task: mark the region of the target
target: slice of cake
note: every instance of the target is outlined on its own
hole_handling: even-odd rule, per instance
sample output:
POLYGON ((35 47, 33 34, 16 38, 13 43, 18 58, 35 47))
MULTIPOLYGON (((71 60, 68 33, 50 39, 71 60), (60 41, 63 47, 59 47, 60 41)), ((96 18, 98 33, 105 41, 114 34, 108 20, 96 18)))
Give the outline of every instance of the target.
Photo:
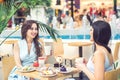
POLYGON ((66 67, 65 66, 61 66, 63 67, 60 67, 60 71, 64 71, 63 72, 67 71, 66 67))

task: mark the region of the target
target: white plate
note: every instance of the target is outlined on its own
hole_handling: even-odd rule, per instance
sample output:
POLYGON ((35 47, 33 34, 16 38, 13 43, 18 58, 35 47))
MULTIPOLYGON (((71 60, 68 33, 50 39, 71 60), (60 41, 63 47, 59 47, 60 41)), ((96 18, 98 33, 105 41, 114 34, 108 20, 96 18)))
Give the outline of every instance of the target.
POLYGON ((66 68, 67 71, 58 71, 61 73, 69 73, 73 71, 73 69, 71 68, 66 68))
POLYGON ((45 77, 50 77, 58 75, 56 74, 58 73, 47 75, 43 75, 45 74, 40 73, 40 76, 45 77))
POLYGON ((35 68, 32 68, 32 67, 28 70, 23 70, 20 68, 19 67, 18 71, 26 73, 26 72, 30 72, 35 71, 35 68))

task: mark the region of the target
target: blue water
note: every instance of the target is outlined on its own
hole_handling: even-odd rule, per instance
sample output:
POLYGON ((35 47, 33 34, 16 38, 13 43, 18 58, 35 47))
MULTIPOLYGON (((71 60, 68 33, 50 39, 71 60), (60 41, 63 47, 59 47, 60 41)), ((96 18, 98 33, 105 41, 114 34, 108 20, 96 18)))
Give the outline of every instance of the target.
POLYGON ((116 40, 120 40, 120 34, 116 34, 114 38, 116 40))
MULTIPOLYGON (((90 39, 90 35, 63 35, 59 36, 59 38, 66 39, 90 39)), ((120 34, 116 34, 113 38, 110 39, 114 40, 120 40, 120 34)), ((17 39, 21 39, 21 36, 10 36, 9 39, 14 39, 12 38, 17 39)), ((39 38, 51 39, 51 37, 49 36, 39 36, 39 38)), ((2 37, 5 38, 7 37, 2 37)))

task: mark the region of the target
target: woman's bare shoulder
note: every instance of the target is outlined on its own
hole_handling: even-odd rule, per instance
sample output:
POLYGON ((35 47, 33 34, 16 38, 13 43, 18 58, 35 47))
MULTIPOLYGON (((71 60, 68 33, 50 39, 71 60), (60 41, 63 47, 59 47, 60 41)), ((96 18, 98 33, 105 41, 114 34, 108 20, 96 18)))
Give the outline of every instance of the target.
POLYGON ((94 59, 105 59, 105 57, 103 51, 99 50, 96 50, 94 54, 94 59))
POLYGON ((94 56, 103 56, 104 54, 102 50, 97 50, 94 52, 94 56))

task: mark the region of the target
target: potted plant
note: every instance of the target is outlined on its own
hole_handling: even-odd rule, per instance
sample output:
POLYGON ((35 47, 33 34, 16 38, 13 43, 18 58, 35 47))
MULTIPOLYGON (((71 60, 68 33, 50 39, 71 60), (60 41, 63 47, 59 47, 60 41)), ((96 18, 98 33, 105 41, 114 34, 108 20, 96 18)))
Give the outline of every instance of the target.
MULTIPOLYGON (((45 7, 49 7, 51 3, 51 0, 0 0, 0 33, 1 35, 2 31, 6 29, 8 21, 9 21, 16 12, 16 11, 24 6, 24 7, 29 8, 33 8, 37 5, 40 5, 45 7)), ((58 35, 57 31, 56 30, 41 22, 39 22, 40 28, 41 31, 49 33, 49 35, 53 38, 51 39, 56 39, 56 35, 58 35)), ((19 28, 18 26, 15 30, 16 31, 14 31, 8 35, 8 37, 3 40, 0 44, 0 45, 11 35, 16 32, 19 28)))

